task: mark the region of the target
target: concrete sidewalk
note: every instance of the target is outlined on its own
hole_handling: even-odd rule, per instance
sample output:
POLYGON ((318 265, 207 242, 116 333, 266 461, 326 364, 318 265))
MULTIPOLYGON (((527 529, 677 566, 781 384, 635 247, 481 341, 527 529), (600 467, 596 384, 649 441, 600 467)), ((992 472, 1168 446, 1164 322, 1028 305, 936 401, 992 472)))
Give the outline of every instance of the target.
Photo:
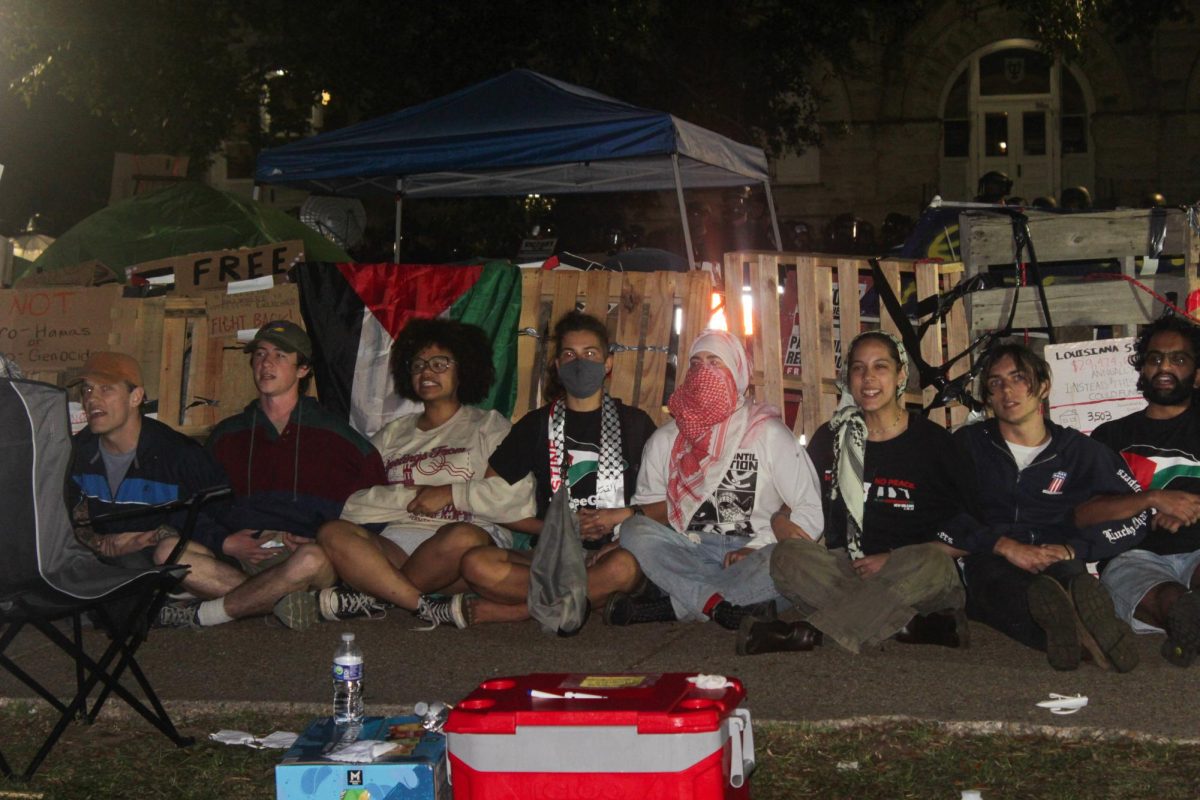
MULTIPOLYGON (((1139 637, 1142 664, 1128 675, 1109 674, 1086 662, 1075 672, 1055 673, 1041 654, 1024 648, 980 625, 971 625, 972 646, 965 650, 888 643, 881 649, 855 657, 832 645, 807 653, 739 657, 734 654, 734 635, 712 624, 653 624, 611 629, 594 617, 578 636, 565 640, 542 634, 533 623, 481 626, 461 631, 449 627, 421 633, 409 613, 392 611, 386 619, 322 625, 302 634, 268 626, 261 618, 204 630, 156 630, 143 648, 139 661, 165 701, 329 703, 329 665, 341 630, 354 631, 366 655, 367 705, 401 706, 424 700, 456 701, 488 677, 536 672, 706 672, 737 676, 747 684, 747 705, 760 719, 817 721, 896 716, 942 721, 993 722, 1134 733, 1196 740, 1195 698, 1200 687, 1200 666, 1185 670, 1168 665, 1157 653, 1162 637, 1139 637), (1088 695, 1090 705, 1073 716, 1056 716, 1034 705, 1052 692, 1088 695)), ((24 631, 9 651, 25 668, 51 671, 61 687, 74 680, 69 664, 37 635, 24 631)), ((5 673, 0 680, 0 697, 32 697, 31 691, 5 673)))

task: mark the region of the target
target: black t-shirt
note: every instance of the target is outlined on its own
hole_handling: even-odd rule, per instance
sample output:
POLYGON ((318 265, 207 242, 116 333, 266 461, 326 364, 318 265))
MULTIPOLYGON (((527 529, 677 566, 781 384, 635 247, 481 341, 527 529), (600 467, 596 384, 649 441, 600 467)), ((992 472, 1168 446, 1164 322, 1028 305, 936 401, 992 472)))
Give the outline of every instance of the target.
MULTIPOLYGON (((1143 490, 1162 489, 1185 491, 1200 494, 1200 411, 1193 407, 1172 419, 1160 420, 1148 418, 1144 412, 1138 412, 1103 424, 1093 431, 1092 438, 1110 447, 1122 456, 1143 490)), ((1152 528, 1138 547, 1163 555, 1193 552, 1200 549, 1200 524, 1180 529, 1177 533, 1152 528)))
MULTIPOLYGON (((489 463, 493 470, 511 484, 532 472, 536 482, 537 518, 543 518, 549 506, 552 495, 550 477, 549 432, 550 405, 533 410, 518 421, 490 457, 489 463)), ((576 412, 567 409, 564 427, 564 447, 568 461, 568 481, 572 498, 587 506, 596 506, 596 490, 602 411, 576 412)), ((642 410, 626 406, 616 400, 621 433, 621 453, 623 461, 623 503, 627 504, 634 494, 644 446, 656 428, 653 420, 642 410)))
MULTIPOLYGON (((971 499, 970 466, 945 429, 915 414, 910 414, 907 429, 892 440, 866 443, 864 482, 868 484, 864 509, 862 547, 865 554, 887 552, 904 546, 937 540, 937 533, 947 521, 966 510, 971 499)), ((823 504, 826 515, 826 541, 829 548, 845 547, 846 542, 846 510, 841 500, 831 501, 833 458, 833 438, 828 422, 817 430, 806 449, 821 479, 823 504)))

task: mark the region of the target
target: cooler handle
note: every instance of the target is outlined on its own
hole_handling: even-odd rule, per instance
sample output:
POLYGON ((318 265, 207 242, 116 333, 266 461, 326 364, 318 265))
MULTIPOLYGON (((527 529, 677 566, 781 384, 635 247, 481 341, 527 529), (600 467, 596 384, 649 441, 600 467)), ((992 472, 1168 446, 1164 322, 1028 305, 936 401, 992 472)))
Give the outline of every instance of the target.
POLYGON ((755 759, 753 731, 750 710, 739 708, 733 710, 726 720, 731 748, 730 755, 730 773, 729 780, 730 786, 736 789, 742 787, 746 778, 754 771, 756 763, 755 759))

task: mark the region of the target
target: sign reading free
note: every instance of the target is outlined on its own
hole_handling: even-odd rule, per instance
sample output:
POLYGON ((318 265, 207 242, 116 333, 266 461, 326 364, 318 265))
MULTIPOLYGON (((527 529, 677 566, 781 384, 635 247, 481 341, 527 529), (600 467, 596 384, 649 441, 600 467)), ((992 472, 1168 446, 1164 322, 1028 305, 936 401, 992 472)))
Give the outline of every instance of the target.
POLYGON ((173 270, 176 295, 195 295, 205 290, 222 289, 232 282, 283 274, 294 264, 303 259, 304 246, 302 241, 294 240, 238 249, 196 253, 141 263, 129 268, 131 274, 163 273, 173 270))

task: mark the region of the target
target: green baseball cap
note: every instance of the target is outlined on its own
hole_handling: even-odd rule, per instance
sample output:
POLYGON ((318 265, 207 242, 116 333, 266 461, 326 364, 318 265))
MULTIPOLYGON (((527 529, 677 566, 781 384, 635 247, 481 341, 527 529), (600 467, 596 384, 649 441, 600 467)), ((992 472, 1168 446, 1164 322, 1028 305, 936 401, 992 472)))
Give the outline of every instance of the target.
POLYGON ((312 359, 312 344, 308 335, 301 327, 294 323, 286 320, 276 320, 267 323, 259 329, 252 340, 244 348, 245 352, 253 352, 260 342, 268 342, 288 352, 296 352, 308 359, 312 359))

